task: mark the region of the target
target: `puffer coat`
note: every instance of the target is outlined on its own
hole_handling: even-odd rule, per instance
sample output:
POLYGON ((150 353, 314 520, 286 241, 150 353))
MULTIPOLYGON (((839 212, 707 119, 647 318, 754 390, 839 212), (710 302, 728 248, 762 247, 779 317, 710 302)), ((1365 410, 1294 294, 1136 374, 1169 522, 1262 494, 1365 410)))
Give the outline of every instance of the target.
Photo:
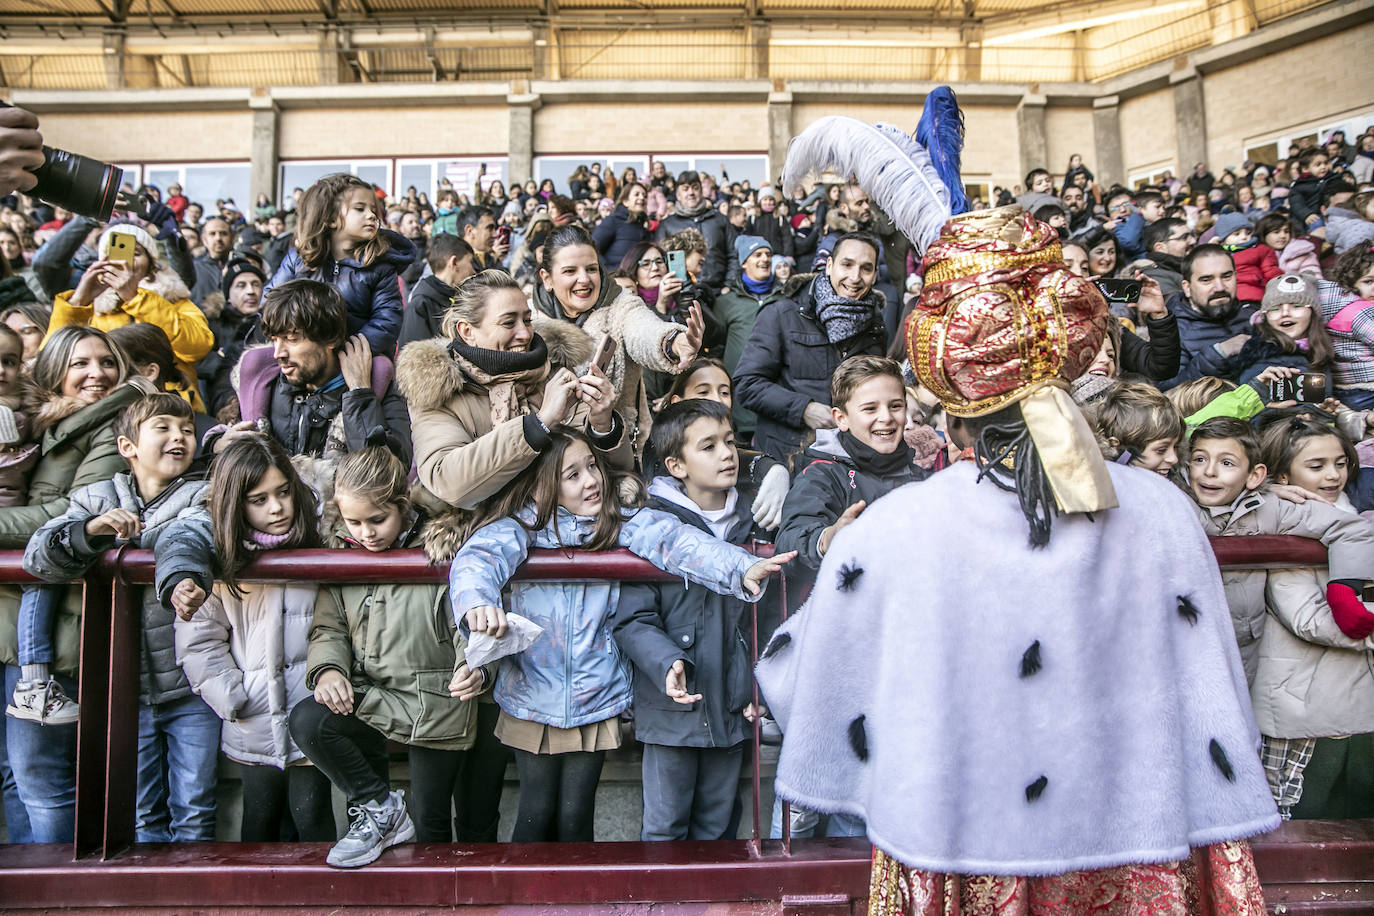
POLYGON ((263 291, 264 298, 271 289, 293 279, 306 278, 330 283, 340 294, 348 307, 347 331, 349 335, 361 333, 366 337, 375 356, 393 357, 402 321, 403 303, 400 287, 400 273, 415 259, 416 247, 397 232, 381 229, 390 245, 389 249, 369 267, 353 258, 332 261, 322 269, 310 270, 304 264, 297 248, 293 246, 263 291))
MULTIPOLYGON (((632 698, 630 666, 611 635, 611 620, 620 598, 620 582, 605 580, 569 582, 515 582, 510 587, 509 610, 543 627, 543 634, 523 652, 502 659, 493 696, 507 715, 560 728, 572 728, 605 720, 629 708, 632 698)), ((482 527, 462 546, 450 569, 450 595, 456 621, 477 606, 501 606, 502 591, 531 547, 568 549, 587 542, 594 531, 594 519, 575 516, 560 507, 543 530, 530 531, 535 512, 531 505, 517 518, 504 519, 482 527)), ((716 591, 743 600, 754 600, 743 591, 743 577, 757 560, 750 553, 707 534, 671 514, 645 508, 624 518, 618 544, 663 569, 716 591)))
MULTIPOLYGON (((26 571, 49 582, 67 582, 82 577, 102 552, 118 545, 114 536, 89 537, 85 532, 87 521, 118 507, 137 513, 144 526, 138 538, 125 543, 132 549, 155 549, 159 539, 173 523, 203 509, 209 486, 205 479, 179 478, 153 500, 142 500, 128 471, 72 492, 67 512, 44 525, 30 540, 23 559, 26 571)), ((155 588, 144 586, 136 588, 140 595, 140 700, 146 704, 165 703, 191 695, 191 689, 174 655, 173 613, 159 601, 155 588)))

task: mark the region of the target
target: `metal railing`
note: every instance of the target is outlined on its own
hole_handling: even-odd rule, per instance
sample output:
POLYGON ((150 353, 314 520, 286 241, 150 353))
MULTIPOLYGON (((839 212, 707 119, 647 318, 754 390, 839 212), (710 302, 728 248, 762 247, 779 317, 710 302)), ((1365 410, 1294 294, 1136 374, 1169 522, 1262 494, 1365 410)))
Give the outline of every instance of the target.
MULTIPOLYGON (((153 583, 155 568, 152 552, 122 549, 106 554, 89 572, 84 581, 80 661, 80 700, 82 713, 78 723, 75 858, 97 855, 108 860, 134 843, 140 639, 139 586, 153 583)), ((364 556, 355 551, 317 549, 270 552, 246 569, 243 579, 328 584, 394 582, 445 582, 448 570, 432 565, 421 550, 399 550, 364 556)), ((623 550, 596 553, 535 550, 515 575, 519 580, 570 580, 673 581, 676 577, 623 550)), ((1228 568, 1272 568, 1282 566, 1320 566, 1326 564, 1325 550, 1319 542, 1287 537, 1213 538, 1213 549, 1220 564, 1228 568)), ((766 834, 761 825, 758 723, 754 723, 753 786, 753 842, 759 843, 766 834)), ((0 551, 0 583, 33 581, 22 569, 22 551, 0 551)), ((789 610, 788 581, 784 574, 778 583, 784 620, 789 610)), ((758 657, 757 613, 752 615, 753 656, 758 657)), ((788 818, 783 816, 784 848, 789 848, 788 818)), ((771 545, 759 545, 758 554, 771 553, 771 545)), ((793 588, 792 601, 802 598, 793 588)))

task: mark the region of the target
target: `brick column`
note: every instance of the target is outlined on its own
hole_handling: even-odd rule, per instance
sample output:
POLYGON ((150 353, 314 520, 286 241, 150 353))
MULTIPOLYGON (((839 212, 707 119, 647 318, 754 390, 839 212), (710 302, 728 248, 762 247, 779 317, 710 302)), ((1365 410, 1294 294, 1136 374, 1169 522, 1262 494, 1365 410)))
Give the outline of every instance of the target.
POLYGON ((1093 127, 1097 161, 1093 165, 1098 183, 1104 188, 1123 183, 1125 179, 1118 96, 1107 96, 1093 100, 1093 127))

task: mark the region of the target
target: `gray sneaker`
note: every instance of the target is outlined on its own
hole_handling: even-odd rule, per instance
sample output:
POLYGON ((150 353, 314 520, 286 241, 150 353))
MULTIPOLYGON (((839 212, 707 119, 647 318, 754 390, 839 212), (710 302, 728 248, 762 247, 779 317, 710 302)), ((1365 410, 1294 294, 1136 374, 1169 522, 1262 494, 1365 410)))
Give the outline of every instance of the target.
POLYGON ((352 820, 348 832, 331 850, 327 857, 327 864, 341 868, 354 868, 366 865, 376 860, 386 848, 415 839, 415 829, 405 805, 402 792, 398 790, 390 792, 386 801, 381 803, 372 802, 349 807, 348 813, 352 820))
POLYGON ((54 677, 42 681, 18 682, 12 700, 6 709, 6 716, 32 721, 40 725, 65 725, 77 722, 79 717, 79 705, 67 696, 54 677))

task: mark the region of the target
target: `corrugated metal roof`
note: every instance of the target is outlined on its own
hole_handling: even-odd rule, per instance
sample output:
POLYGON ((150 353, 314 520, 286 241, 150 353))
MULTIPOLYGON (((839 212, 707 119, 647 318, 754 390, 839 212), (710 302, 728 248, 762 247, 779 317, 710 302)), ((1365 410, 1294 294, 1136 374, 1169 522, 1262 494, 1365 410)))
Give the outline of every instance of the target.
POLYGON ((792 46, 770 47, 769 66, 770 76, 775 79, 824 79, 847 80, 862 74, 864 79, 891 81, 916 81, 933 79, 937 49, 917 47, 903 48, 862 46, 856 47, 792 46))
POLYGON ((740 79, 748 76, 751 48, 741 42, 739 33, 729 30, 654 31, 632 30, 560 30, 557 37, 561 79, 740 79))

